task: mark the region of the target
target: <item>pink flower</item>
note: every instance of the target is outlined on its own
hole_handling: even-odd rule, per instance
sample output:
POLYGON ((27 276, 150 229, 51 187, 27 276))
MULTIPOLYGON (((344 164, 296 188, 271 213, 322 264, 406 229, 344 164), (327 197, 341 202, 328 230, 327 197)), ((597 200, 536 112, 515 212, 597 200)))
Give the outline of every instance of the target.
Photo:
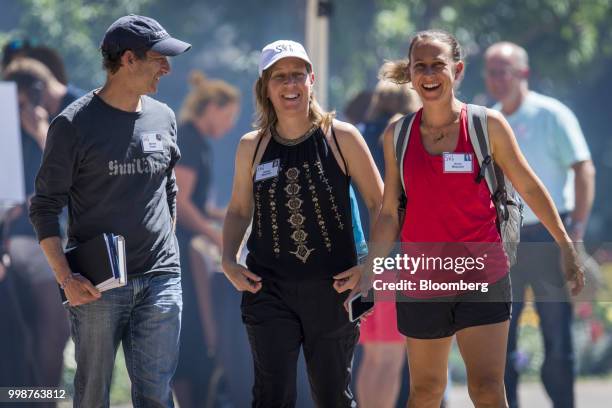
POLYGON ((576 313, 580 319, 586 319, 590 318, 593 314, 593 307, 591 303, 583 302, 582 303, 578 303, 578 307, 576 309, 576 313))
POLYGON ((594 320, 592 321, 591 322, 590 329, 591 339, 593 343, 595 343, 603 336, 605 331, 604 328, 603 324, 599 321, 594 320))

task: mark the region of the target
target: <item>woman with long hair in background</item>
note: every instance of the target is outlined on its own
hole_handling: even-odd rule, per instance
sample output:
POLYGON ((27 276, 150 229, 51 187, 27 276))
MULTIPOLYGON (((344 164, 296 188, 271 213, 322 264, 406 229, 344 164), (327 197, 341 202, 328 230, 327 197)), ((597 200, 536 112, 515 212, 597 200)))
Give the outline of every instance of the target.
POLYGON ((173 384, 181 408, 200 407, 215 391, 218 339, 210 276, 219 268, 219 259, 212 259, 215 250, 219 258, 222 244, 220 226, 225 212, 213 205, 210 195, 213 181, 213 154, 211 141, 218 140, 228 133, 234 125, 239 111, 240 93, 236 88, 222 80, 206 78, 202 72, 194 71, 191 75, 191 89, 184 101, 179 118, 178 143, 181 153, 181 159, 175 168, 178 188, 177 203, 177 224, 176 233, 179 244, 181 258, 183 297, 183 310, 179 361, 173 384), (197 250, 196 242, 205 242, 202 246, 208 250, 209 257, 203 257, 201 251, 197 250))

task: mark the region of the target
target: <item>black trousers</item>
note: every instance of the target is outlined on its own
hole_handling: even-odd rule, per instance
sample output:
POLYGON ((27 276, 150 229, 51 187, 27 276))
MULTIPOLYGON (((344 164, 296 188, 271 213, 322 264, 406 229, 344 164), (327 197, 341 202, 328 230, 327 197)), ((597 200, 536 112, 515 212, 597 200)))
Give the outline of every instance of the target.
POLYGON ((255 378, 252 407, 257 408, 285 408, 294 407, 296 402, 296 375, 299 352, 303 348, 313 400, 318 408, 336 408, 356 406, 350 388, 353 354, 359 335, 358 323, 350 323, 342 304, 349 292, 340 294, 333 290, 331 279, 326 281, 286 282, 275 282, 264 280, 262 288, 256 295, 244 291, 241 306, 243 321, 246 327, 253 355, 255 378))

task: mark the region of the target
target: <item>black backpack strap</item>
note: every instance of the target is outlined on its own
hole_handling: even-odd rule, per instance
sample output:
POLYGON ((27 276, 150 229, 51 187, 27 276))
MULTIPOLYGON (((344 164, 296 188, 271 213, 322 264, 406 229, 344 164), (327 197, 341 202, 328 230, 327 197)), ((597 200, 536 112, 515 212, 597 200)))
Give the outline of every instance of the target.
POLYGON ((412 126, 416 113, 416 111, 399 119, 395 126, 394 133, 394 138, 395 156, 400 176, 404 196, 405 194, 405 184, 403 172, 403 164, 412 126))
POLYGON ((490 142, 487 130, 487 122, 486 107, 475 105, 468 105, 468 128, 473 147, 479 160, 480 166, 480 171, 475 181, 479 183, 484 177, 487 182, 499 215, 505 220, 510 216, 506 205, 508 198, 505 179, 502 169, 494 163, 490 151, 490 142))
POLYGON ((467 104, 468 122, 468 131, 471 142, 480 166, 480 170, 475 180, 478 184, 484 178, 486 181, 492 196, 495 196, 504 183, 502 178, 500 182, 490 151, 490 146, 487 129, 487 121, 486 108, 482 106, 467 104))

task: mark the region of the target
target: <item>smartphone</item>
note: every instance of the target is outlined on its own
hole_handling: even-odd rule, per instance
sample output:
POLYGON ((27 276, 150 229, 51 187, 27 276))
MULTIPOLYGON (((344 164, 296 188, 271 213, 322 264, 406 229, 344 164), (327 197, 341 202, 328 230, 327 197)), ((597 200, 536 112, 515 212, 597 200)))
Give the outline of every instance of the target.
POLYGON ((354 322, 362 317, 366 313, 371 310, 374 306, 374 301, 368 299, 373 299, 371 290, 365 300, 362 296, 361 292, 360 292, 350 300, 348 305, 349 315, 349 321, 354 322))

